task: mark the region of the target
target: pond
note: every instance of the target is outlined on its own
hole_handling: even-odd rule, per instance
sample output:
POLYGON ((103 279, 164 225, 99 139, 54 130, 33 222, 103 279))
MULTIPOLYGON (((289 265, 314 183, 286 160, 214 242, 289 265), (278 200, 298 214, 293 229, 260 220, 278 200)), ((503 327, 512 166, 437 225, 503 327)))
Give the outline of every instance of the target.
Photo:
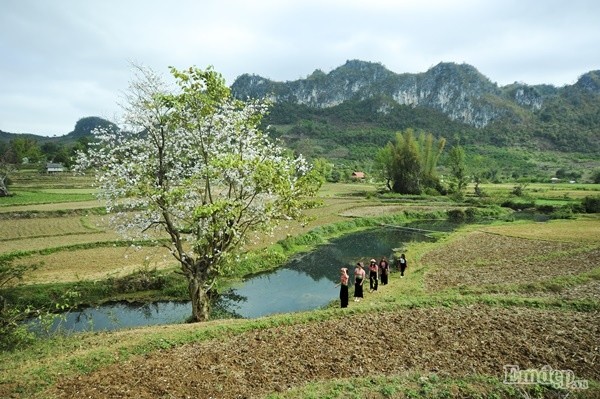
MULTIPOLYGON (((370 258, 392 257, 394 249, 405 247, 406 243, 417 241, 433 241, 425 232, 417 229, 444 231, 452 230, 453 226, 444 222, 422 222, 408 225, 403 228, 382 227, 370 230, 349 234, 331 241, 307 253, 298 255, 276 270, 249 276, 238 285, 221 295, 213 307, 218 316, 253 318, 280 313, 310 310, 325 306, 338 298, 340 288, 335 286, 339 279, 339 271, 341 267, 348 267, 352 282, 354 265, 359 261, 367 263, 370 258)), ((68 332, 111 330, 150 325, 182 323, 191 313, 191 306, 189 302, 178 302, 167 301, 147 304, 112 303, 71 312, 62 316, 61 320, 57 320, 52 329, 60 328, 68 332)))

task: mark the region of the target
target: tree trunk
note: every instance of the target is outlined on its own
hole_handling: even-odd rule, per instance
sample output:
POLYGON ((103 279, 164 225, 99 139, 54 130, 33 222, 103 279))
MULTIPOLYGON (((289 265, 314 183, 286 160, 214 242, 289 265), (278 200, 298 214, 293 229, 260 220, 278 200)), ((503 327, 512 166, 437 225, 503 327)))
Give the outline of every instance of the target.
POLYGON ((204 290, 200 281, 196 278, 193 277, 189 279, 189 290, 191 301, 192 307, 192 311, 191 322, 197 322, 206 321, 209 319, 210 311, 210 299, 208 293, 204 290))
POLYGON ((4 177, 0 177, 0 197, 6 197, 10 196, 10 192, 9 192, 5 182, 6 181, 4 177))

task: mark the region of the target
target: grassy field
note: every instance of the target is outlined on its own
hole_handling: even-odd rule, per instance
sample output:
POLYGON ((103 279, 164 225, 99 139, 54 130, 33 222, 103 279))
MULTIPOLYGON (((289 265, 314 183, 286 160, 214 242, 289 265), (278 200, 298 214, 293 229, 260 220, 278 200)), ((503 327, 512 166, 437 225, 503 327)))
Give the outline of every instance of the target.
MULTIPOLYGON (((167 325, 111 332, 90 333, 39 340, 28 347, 0 354, 0 397, 28 398, 107 397, 157 398, 164 397, 374 398, 551 397, 600 397, 600 219, 597 214, 575 219, 544 222, 499 222, 483 225, 468 225, 434 243, 413 244, 406 250, 410 263, 405 279, 393 273, 390 284, 346 309, 331 307, 302 313, 277 315, 253 320, 217 320, 199 325, 167 325), (587 383, 587 389, 569 390, 542 384, 506 384, 503 366, 513 364, 525 369, 568 370, 587 383)), ((92 195, 81 179, 62 183, 57 190, 47 180, 16 185, 12 203, 0 204, 0 256, 15 256, 15 262, 40 263, 40 268, 22 281, 33 289, 40 284, 92 281, 128 274, 147 267, 174 268, 173 261, 157 250, 145 247, 139 249, 110 244, 120 240, 101 214, 92 211, 100 205, 91 197, 83 201, 75 195, 92 195)), ((313 220, 306 226, 293 224, 281 226, 273 237, 260 237, 248 249, 263 248, 289 236, 297 236, 319 226, 401 212, 459 209, 462 205, 438 199, 383 200, 375 196, 376 188, 365 184, 329 184, 319 192, 324 206, 310 211, 313 220)), ((524 190, 534 200, 569 201, 598 194, 599 185, 531 184, 524 190)), ((485 185, 483 190, 501 198, 509 198, 514 185, 485 185)))

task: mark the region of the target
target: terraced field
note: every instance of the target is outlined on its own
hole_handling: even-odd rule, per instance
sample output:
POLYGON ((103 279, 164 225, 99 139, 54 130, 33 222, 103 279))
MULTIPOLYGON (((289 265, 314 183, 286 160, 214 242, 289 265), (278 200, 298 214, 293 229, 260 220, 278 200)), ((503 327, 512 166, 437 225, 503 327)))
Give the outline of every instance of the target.
MULTIPOLYGON (((489 398, 596 398, 600 396, 600 217, 594 216, 571 220, 466 226, 437 242, 414 244, 405 249, 410 263, 404 279, 393 273, 389 284, 343 310, 335 306, 298 314, 277 315, 255 320, 225 320, 193 325, 171 325, 54 338, 50 343, 42 342, 20 352, 0 354, 0 397, 23 398, 350 398, 489 398), (548 384, 511 384, 505 382, 507 364, 524 369, 570 371, 586 389, 569 389, 548 384)), ((129 273, 149 262, 159 267, 169 267, 171 260, 155 250, 105 246, 119 238, 104 222, 102 216, 77 214, 63 217, 0 219, 0 254, 28 252, 17 261, 44 263, 34 274, 25 276, 25 284, 96 279, 129 273)), ((341 187, 327 187, 320 197, 324 206, 310 211, 314 219, 305 225, 284 225, 271 237, 259 237, 251 246, 258 249, 289 235, 298 235, 317 226, 354 218, 375 216, 411 209, 435 210, 435 204, 402 204, 371 201, 341 187)))
MULTIPOLYGON (((597 219, 468 227, 440 242, 408 249, 414 255, 406 279, 393 274, 389 285, 347 309, 333 309, 311 312, 313 321, 293 317, 266 323, 266 327, 252 328, 246 332, 229 334, 226 325, 221 334, 205 340, 197 340, 102 367, 88 374, 62 378, 43 393, 44 397, 68 398, 73 397, 104 398, 208 397, 219 398, 311 398, 497 397, 526 398, 538 393, 539 397, 597 397, 600 393, 600 318, 598 296, 600 238, 597 219), (523 370, 567 370, 586 384, 587 389, 571 390, 512 385, 504 383, 506 365, 517 365, 523 370), (544 283, 566 282, 560 289, 543 290, 544 283), (568 268, 555 260, 569 257, 568 268), (540 284, 537 292, 531 287, 532 281, 540 284), (415 383, 410 380, 415 374, 419 376, 415 383)), ((168 326, 138 331, 165 339, 188 326, 168 326)))

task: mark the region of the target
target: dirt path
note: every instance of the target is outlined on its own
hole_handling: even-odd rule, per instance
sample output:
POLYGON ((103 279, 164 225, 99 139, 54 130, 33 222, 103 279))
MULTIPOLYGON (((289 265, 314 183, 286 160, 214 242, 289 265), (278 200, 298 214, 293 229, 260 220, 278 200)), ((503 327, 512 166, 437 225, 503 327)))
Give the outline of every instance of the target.
POLYGON ((503 365, 517 365, 522 369, 550 366, 554 369, 573 371, 578 379, 600 380, 600 314, 553 311, 522 308, 495 308, 477 305, 457 308, 423 308, 368 315, 353 315, 343 319, 254 331, 219 342, 213 341, 187 345, 114 365, 90 374, 63 380, 44 393, 43 397, 80 398, 254 398, 311 381, 358 376, 396 375, 408 371, 432 372, 460 376, 483 374, 503 378, 503 365))

